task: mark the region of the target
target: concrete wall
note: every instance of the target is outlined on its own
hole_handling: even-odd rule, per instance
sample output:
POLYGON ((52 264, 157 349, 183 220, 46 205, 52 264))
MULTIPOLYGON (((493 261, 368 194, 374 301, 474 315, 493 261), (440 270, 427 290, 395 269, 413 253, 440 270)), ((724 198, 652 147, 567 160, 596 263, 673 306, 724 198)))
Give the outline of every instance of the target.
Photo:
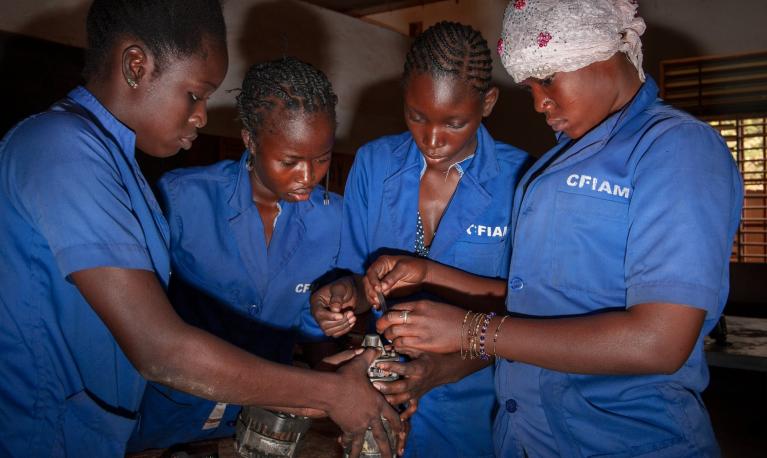
MULTIPOLYGON (((209 123, 203 132, 239 138, 239 128, 234 107, 235 93, 225 91, 238 88, 248 66, 252 63, 285 55, 293 55, 311 63, 327 73, 339 97, 338 116, 339 121, 337 151, 351 153, 362 143, 378 136, 403 130, 399 82, 404 57, 410 42, 408 38, 390 30, 305 3, 287 0, 228 0, 225 4, 225 14, 228 27, 230 66, 226 79, 211 100, 209 123)), ((90 0, 3 0, 0 4, 0 30, 31 36, 70 45, 83 47, 85 43, 84 22, 90 0)))
MULTIPOLYGON (((657 78, 660 60, 665 59, 754 51, 767 49, 767 35, 764 31, 767 18, 767 0, 732 0, 724 2, 717 0, 639 0, 639 10, 649 27, 643 38, 644 50, 644 66, 647 72, 657 78)), ((410 22, 423 22, 424 29, 441 20, 452 20, 469 24, 481 31, 493 49, 501 32, 501 22, 508 0, 447 0, 420 6, 367 16, 365 20, 407 34, 410 22)), ((517 94, 509 78, 501 68, 495 53, 494 79, 502 90, 501 103, 488 123, 494 136, 526 148, 536 155, 552 143, 540 116, 533 114, 528 96, 517 94)))

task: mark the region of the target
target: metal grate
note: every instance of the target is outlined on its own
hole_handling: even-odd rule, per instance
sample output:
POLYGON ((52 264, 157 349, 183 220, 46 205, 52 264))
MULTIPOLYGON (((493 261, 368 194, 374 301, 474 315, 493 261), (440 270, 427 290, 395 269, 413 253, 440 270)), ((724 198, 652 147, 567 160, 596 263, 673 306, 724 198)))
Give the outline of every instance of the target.
POLYGON ((728 113, 737 114, 758 112, 763 114, 767 105, 767 52, 758 52, 736 55, 703 57, 662 61, 660 69, 661 95, 665 101, 677 107, 699 116, 716 116, 728 113))
POLYGON ((738 165, 744 180, 745 194, 740 226, 733 247, 731 260, 735 262, 767 263, 767 117, 739 116, 708 120, 709 124, 720 132, 725 139, 738 165))

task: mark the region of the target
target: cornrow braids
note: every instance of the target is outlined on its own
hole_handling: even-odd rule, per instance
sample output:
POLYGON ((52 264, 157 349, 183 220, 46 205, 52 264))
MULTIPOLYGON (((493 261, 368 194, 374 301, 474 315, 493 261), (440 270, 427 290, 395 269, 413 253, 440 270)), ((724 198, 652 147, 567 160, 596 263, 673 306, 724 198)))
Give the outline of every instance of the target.
POLYGON ((481 33, 470 26, 455 22, 443 21, 432 26, 416 37, 406 57, 403 76, 403 85, 407 85, 410 75, 414 73, 423 73, 435 76, 452 76, 463 80, 467 82, 482 95, 491 87, 492 60, 491 53, 486 42, 481 33))
POLYGON ((328 79, 324 73, 309 64, 292 57, 285 57, 277 60, 252 65, 247 72, 236 100, 239 117, 254 143, 258 144, 258 135, 268 116, 276 107, 280 106, 289 111, 305 113, 326 113, 335 123, 335 110, 337 98, 328 79))
POLYGON ((105 69, 110 50, 121 37, 129 37, 140 40, 144 44, 155 59, 157 73, 161 73, 169 59, 189 56, 203 51, 204 40, 209 40, 209 44, 226 50, 226 29, 220 0, 94 0, 89 9, 86 21, 87 39, 86 63, 84 73, 86 79, 100 76, 105 69))

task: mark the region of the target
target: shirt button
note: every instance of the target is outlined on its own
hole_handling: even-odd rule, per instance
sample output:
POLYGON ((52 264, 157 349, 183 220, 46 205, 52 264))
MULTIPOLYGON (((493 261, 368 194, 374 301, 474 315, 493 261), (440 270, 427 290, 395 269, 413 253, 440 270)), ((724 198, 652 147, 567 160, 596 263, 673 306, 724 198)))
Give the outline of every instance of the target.
POLYGON ((517 277, 515 277, 511 279, 509 283, 509 287, 513 290, 520 290, 524 287, 524 283, 523 280, 517 277))
POLYGON ((508 399, 505 404, 506 409, 509 413, 513 413, 516 412, 517 408, 517 402, 513 399, 508 399))
POLYGON ((248 312, 251 316, 255 316, 258 314, 259 310, 260 307, 256 304, 250 304, 248 308, 248 312))

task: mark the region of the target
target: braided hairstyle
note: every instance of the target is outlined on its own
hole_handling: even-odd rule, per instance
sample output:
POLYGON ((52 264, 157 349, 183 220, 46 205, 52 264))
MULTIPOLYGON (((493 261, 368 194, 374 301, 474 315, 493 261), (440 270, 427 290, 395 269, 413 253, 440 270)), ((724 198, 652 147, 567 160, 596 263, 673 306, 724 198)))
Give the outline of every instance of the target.
POLYGON ((481 33, 470 26, 455 22, 443 21, 432 26, 416 37, 406 57, 403 76, 403 86, 407 85, 410 75, 414 73, 421 73, 439 77, 449 76, 463 80, 469 84, 483 96, 491 87, 492 60, 491 53, 486 42, 481 33))
POLYGON ((144 44, 155 59, 156 69, 155 73, 160 73, 171 58, 179 58, 189 56, 202 51, 205 38, 209 40, 209 44, 226 50, 226 29, 220 0, 94 0, 88 12, 86 23, 88 48, 86 52, 86 63, 84 72, 86 79, 101 76, 106 67, 108 55, 117 40, 123 37, 129 37, 140 40, 144 44))
POLYGON ((240 119, 250 134, 251 140, 258 146, 258 134, 266 122, 268 116, 277 106, 296 113, 325 113, 335 122, 335 110, 337 98, 328 79, 324 73, 309 64, 292 57, 284 57, 276 60, 252 65, 247 72, 237 98, 237 107, 240 119))

